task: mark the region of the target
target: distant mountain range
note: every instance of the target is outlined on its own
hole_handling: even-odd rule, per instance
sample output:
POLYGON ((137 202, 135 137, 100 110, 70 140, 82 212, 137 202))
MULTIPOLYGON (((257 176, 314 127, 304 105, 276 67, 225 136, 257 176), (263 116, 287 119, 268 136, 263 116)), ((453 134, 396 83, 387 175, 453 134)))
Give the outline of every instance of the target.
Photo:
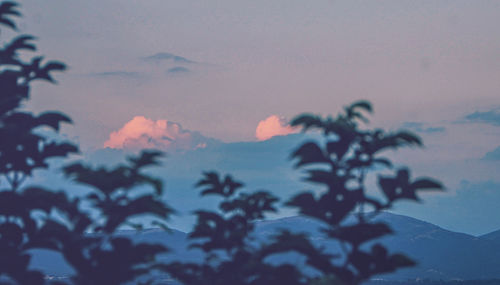
MULTIPOLYGON (((413 280, 418 279, 447 280, 500 279, 500 230, 478 237, 446 230, 429 223, 409 217, 387 213, 381 213, 375 220, 384 221, 391 226, 395 234, 383 238, 378 241, 388 247, 391 252, 399 252, 404 253, 418 262, 417 266, 377 277, 386 280, 413 280)), ((157 229, 151 229, 139 232, 133 231, 120 231, 120 235, 129 236, 133 241, 142 242, 161 243, 172 249, 171 253, 162 257, 162 261, 178 260, 191 261, 201 260, 202 256, 200 251, 186 249, 189 243, 186 233, 175 230, 168 232, 157 229)), ((323 246, 329 251, 338 251, 337 244, 322 237, 319 232, 320 223, 309 218, 298 216, 258 222, 255 234, 262 241, 280 229, 285 229, 295 232, 307 232, 318 246, 323 246)), ((44 250, 39 250, 34 253, 32 267, 38 268, 51 275, 66 275, 71 273, 71 268, 67 266, 59 255, 53 252, 44 250)), ((301 262, 298 256, 292 261, 289 255, 285 258, 278 258, 273 262, 292 262, 296 264, 301 262)))
MULTIPOLYGON (((500 230, 478 237, 446 230, 435 225, 410 217, 388 213, 382 213, 375 220, 383 221, 390 225, 395 234, 382 238, 377 241, 383 244, 392 252, 402 252, 416 261, 418 265, 414 267, 397 271, 397 272, 380 276, 381 279, 396 280, 421 279, 448 280, 457 279, 469 280, 476 279, 489 279, 500 278, 500 230)), ((272 232, 278 228, 284 228, 296 231, 303 231, 309 233, 317 243, 322 245, 329 249, 334 250, 338 246, 333 243, 324 240, 318 232, 319 222, 303 217, 292 217, 271 221, 261 222, 257 229, 261 236, 272 232)))

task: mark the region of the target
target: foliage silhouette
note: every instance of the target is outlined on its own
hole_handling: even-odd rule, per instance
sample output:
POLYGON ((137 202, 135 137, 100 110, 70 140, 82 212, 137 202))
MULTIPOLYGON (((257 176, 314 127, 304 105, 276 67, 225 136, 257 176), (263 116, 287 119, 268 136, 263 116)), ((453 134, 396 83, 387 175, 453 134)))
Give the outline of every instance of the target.
POLYGON ((236 193, 242 184, 227 176, 223 179, 213 172, 205 173, 204 178, 196 185, 203 187, 201 195, 218 195, 224 199, 219 205, 220 212, 197 211, 198 222, 190 236, 195 242, 191 246, 200 248, 207 253, 204 264, 174 262, 165 269, 184 284, 359 284, 375 275, 390 272, 402 267, 416 264, 402 253, 390 254, 385 247, 372 241, 393 232, 389 226, 381 222, 370 222, 380 211, 390 208, 395 201, 403 199, 418 200, 417 192, 432 189, 442 189, 442 184, 426 177, 412 181, 406 168, 396 170, 395 176, 378 176, 378 185, 385 200, 368 196, 365 178, 368 171, 375 171, 381 167, 392 169, 392 161, 378 155, 385 150, 411 146, 422 146, 421 140, 415 135, 406 131, 387 133, 382 130, 364 130, 359 127, 360 122, 368 122, 363 112, 372 112, 370 102, 360 101, 349 106, 335 118, 329 117, 324 119, 319 116, 308 114, 300 115, 291 122, 291 126, 301 126, 303 130, 318 129, 324 134, 325 141, 323 145, 313 142, 306 142, 292 153, 296 168, 304 168, 307 174, 305 181, 323 186, 318 194, 307 190, 291 198, 286 204, 297 209, 301 214, 320 220, 323 224, 322 231, 327 239, 336 240, 344 251, 337 254, 330 254, 319 248, 304 234, 298 234, 285 231, 276 234, 271 242, 260 244, 254 243, 252 233, 255 221, 263 218, 266 212, 275 212, 278 199, 264 190, 252 194, 236 193), (301 268, 287 264, 273 264, 268 261, 274 255, 293 251, 306 257, 305 266, 315 269, 319 274, 311 275, 301 268))
MULTIPOLYGON (((62 123, 72 123, 68 116, 58 112, 48 112, 37 115, 20 110, 24 101, 29 99, 31 83, 37 79, 54 83, 52 71, 64 71, 65 65, 56 61, 44 62, 42 57, 34 57, 29 61, 23 61, 19 55, 24 51, 36 51, 33 35, 21 35, 8 42, 0 51, 0 84, 2 88, 0 101, 0 176, 0 215, 0 282, 23 284, 46 284, 43 272, 29 269, 31 249, 40 248, 59 251, 76 272, 72 279, 72 284, 121 284, 135 280, 139 276, 149 273, 155 265, 155 256, 168 250, 160 245, 133 243, 128 239, 111 235, 121 225, 131 225, 140 228, 142 224, 132 223, 134 217, 148 215, 157 218, 156 224, 160 226, 173 211, 159 198, 163 190, 163 182, 142 172, 145 167, 159 164, 160 152, 154 151, 144 152, 139 156, 129 158, 128 164, 109 169, 88 167, 80 163, 75 163, 64 168, 65 174, 76 182, 91 187, 89 195, 79 198, 69 198, 66 191, 58 191, 38 186, 23 186, 23 182, 37 169, 48 167, 48 159, 56 157, 64 157, 79 150, 71 143, 51 140, 39 133, 40 129, 51 129, 57 133, 62 123), (82 210, 84 202, 88 204, 87 211, 82 210), (145 186, 150 186, 152 191, 145 190, 145 186)), ((3 1, 0 5, 0 24, 12 30, 17 31, 15 18, 20 16, 17 2, 3 1)))
MULTIPOLYGON (((415 264, 403 254, 392 254, 374 240, 393 232, 385 223, 372 222, 372 218, 401 199, 419 200, 417 194, 421 191, 443 189, 440 183, 428 178, 411 180, 408 168, 393 170, 391 161, 378 155, 388 149, 422 145, 420 138, 409 132, 388 133, 378 129, 368 130, 358 126, 368 121, 364 113, 372 111, 371 104, 365 101, 355 102, 335 118, 305 114, 293 119, 292 126, 301 126, 304 131, 317 129, 324 134, 324 143, 306 142, 291 154, 297 168, 306 170, 305 181, 321 186, 318 192, 304 191, 286 201, 286 205, 297 209, 299 213, 322 221, 324 237, 341 243, 343 251, 334 254, 317 247, 307 235, 283 231, 275 233, 268 242, 258 242, 254 234, 255 222, 278 210, 278 198, 265 189, 250 193, 242 192, 243 184, 228 175, 221 177, 215 172, 207 172, 198 183, 202 196, 213 195, 222 198, 218 211, 196 210, 197 222, 189 236, 192 240, 191 246, 205 252, 205 258, 198 263, 186 263, 175 261, 165 265, 157 260, 158 255, 169 252, 165 245, 138 243, 116 234, 117 230, 125 226, 141 229, 153 225, 167 228, 166 221, 174 211, 162 200, 163 184, 161 180, 146 173, 145 168, 159 165, 163 153, 156 151, 145 151, 128 159, 127 163, 112 168, 94 167, 78 162, 65 166, 63 171, 67 178, 87 187, 88 191, 84 196, 68 196, 70 189, 56 191, 42 186, 25 185, 25 181, 35 170, 48 167, 50 158, 65 157, 79 151, 74 144, 52 140, 39 133, 42 128, 58 132, 62 123, 71 123, 70 117, 58 112, 48 112, 37 115, 22 110, 22 103, 29 99, 31 83, 36 80, 55 82, 51 72, 65 70, 65 65, 56 61, 46 62, 39 56, 27 61, 21 60, 20 53, 36 51, 33 35, 20 35, 0 48, 0 179, 0 282, 7 284, 94 284, 155 283, 152 271, 163 271, 185 284, 359 284, 372 276, 415 264), (76 273, 67 281, 47 281, 43 273, 29 268, 32 249, 49 249, 60 253, 76 273), (378 175, 378 186, 383 198, 372 197, 367 192, 366 175, 381 168, 393 174, 378 175), (294 252, 306 258, 304 266, 271 263, 272 256, 294 252), (312 268, 316 273, 312 274, 304 268, 312 268), (148 226, 144 220, 152 221, 148 226)), ((4 1, 0 3, 0 25, 17 32, 15 18, 20 16, 16 2, 4 1)))
MULTIPOLYGON (((57 62, 49 62, 42 65, 42 57, 35 57, 29 62, 22 61, 19 56, 22 50, 35 51, 36 47, 32 42, 34 37, 27 35, 20 35, 4 46, 0 51, 0 84, 2 88, 0 102, 0 175, 6 183, 1 184, 0 205, 0 274, 4 274, 21 284, 43 284, 43 273, 28 269, 30 255, 26 252, 35 245, 45 243, 36 238, 40 230, 38 221, 32 213, 49 214, 58 201, 64 200, 64 194, 58 194, 39 188, 19 189, 22 183, 35 169, 48 167, 46 160, 53 157, 64 156, 78 150, 75 146, 69 143, 61 143, 50 141, 46 138, 36 133, 36 129, 47 127, 57 131, 61 123, 67 123, 71 122, 67 116, 55 112, 42 114, 38 116, 18 110, 24 100, 29 99, 30 84, 35 80, 43 80, 54 82, 50 72, 65 70, 64 64, 57 62)), ((0 7, 0 23, 10 29, 17 30, 14 17, 20 16, 15 2, 1 2, 0 7)))

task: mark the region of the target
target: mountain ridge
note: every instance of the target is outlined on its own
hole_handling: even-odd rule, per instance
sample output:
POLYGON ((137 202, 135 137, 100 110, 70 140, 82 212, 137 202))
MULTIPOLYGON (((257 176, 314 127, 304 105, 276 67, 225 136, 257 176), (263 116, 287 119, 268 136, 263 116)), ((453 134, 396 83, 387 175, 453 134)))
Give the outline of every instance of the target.
MULTIPOLYGON (((400 270, 393 273, 381 275, 376 277, 386 280, 413 280, 418 279, 443 280, 452 280, 459 279, 463 280, 496 279, 500 278, 500 241, 489 239, 489 234, 477 237, 467 234, 450 231, 430 223, 406 216, 383 212, 373 220, 387 223, 394 230, 394 234, 386 236, 375 241, 384 245, 393 253, 400 252, 417 261, 417 266, 400 270)), ((189 242, 187 233, 176 230, 165 231, 158 229, 147 229, 137 232, 133 230, 124 230, 117 232, 118 236, 122 235, 130 238, 135 242, 161 243, 173 250, 159 259, 164 262, 175 260, 194 262, 202 260, 203 256, 199 250, 188 250, 189 242)), ((321 222, 304 216, 294 216, 271 220, 257 221, 254 234, 258 242, 265 242, 274 233, 281 229, 307 233, 316 246, 322 246, 329 252, 339 251, 339 243, 323 238, 320 231, 321 222)), ((37 251, 32 262, 33 267, 42 269, 49 274, 58 275, 66 275, 71 273, 68 266, 62 266, 63 260, 57 253, 44 251, 37 251)), ((291 256, 278 256, 273 262, 287 262, 291 256)))

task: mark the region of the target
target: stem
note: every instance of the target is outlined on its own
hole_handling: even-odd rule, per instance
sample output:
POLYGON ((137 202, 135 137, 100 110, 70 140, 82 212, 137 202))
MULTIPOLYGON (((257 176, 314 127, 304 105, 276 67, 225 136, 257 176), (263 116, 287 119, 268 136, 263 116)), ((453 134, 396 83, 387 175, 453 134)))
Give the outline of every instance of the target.
MULTIPOLYGON (((360 170, 360 174, 358 178, 358 186, 364 190, 365 169, 365 167, 362 167, 360 170)), ((365 221, 364 216, 364 203, 362 200, 359 204, 358 218, 361 223, 362 223, 365 221)), ((363 194, 364 196, 364 192, 363 190, 363 194)))
MULTIPOLYGON (((8 179, 8 180, 11 185, 13 193, 14 192, 16 191, 26 178, 28 176, 21 174, 23 173, 14 171, 12 180, 10 179, 8 179)), ((8 178, 7 174, 6 177, 8 178)))
POLYGON ((13 182, 8 175, 9 174, 6 174, 4 175, 7 181, 10 185, 12 187, 13 182))
POLYGON ((23 174, 22 175, 19 180, 19 186, 21 184, 26 180, 27 176, 28 175, 23 174))
POLYGON ((341 249, 343 252, 345 256, 345 260, 343 265, 341 266, 345 268, 346 268, 349 263, 349 251, 346 246, 346 243, 344 241, 340 241, 340 245, 341 249))

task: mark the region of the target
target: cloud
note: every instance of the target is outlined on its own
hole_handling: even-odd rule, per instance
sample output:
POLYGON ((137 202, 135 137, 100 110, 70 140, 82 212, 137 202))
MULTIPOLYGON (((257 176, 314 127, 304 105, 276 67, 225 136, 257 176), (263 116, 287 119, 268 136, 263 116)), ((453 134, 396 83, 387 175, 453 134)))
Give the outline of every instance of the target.
POLYGON ((500 108, 496 108, 488 111, 477 111, 473 113, 466 116, 465 115, 465 120, 469 122, 482 123, 490 124, 491 125, 500 126, 500 108))
POLYGON ((281 136, 290 134, 298 132, 298 129, 290 127, 285 119, 281 118, 276 115, 272 115, 264 120, 260 121, 256 129, 256 133, 255 134, 257 139, 263 141, 275 136, 281 136))
POLYGON ((176 66, 167 70, 167 74, 172 74, 177 75, 190 73, 191 71, 187 68, 180 66, 176 66))
POLYGON ((143 116, 136 116, 128 122, 119 130, 111 133, 108 140, 104 143, 104 147, 118 149, 129 149, 133 150, 145 148, 152 148, 171 151, 173 150, 178 151, 195 149, 199 148, 203 148, 217 140, 204 137, 199 133, 183 129, 181 125, 177 123, 164 120, 159 120, 155 121, 143 116))
POLYGON ((107 78, 129 78, 127 79, 134 78, 141 78, 142 74, 138 72, 122 71, 108 71, 106 72, 101 72, 89 73, 88 75, 92 77, 107 78))
POLYGON ((402 126, 403 128, 415 131, 415 132, 429 134, 437 133, 441 133, 445 132, 445 128, 443 127, 431 127, 421 122, 404 122, 402 126))
POLYGON ((500 161, 500 146, 495 149, 485 154, 482 160, 491 161, 500 161))
POLYGON ((144 57, 143 60, 147 62, 154 63, 170 62, 181 63, 194 63, 194 61, 192 61, 186 58, 169 53, 165 52, 161 52, 150 56, 144 57))

